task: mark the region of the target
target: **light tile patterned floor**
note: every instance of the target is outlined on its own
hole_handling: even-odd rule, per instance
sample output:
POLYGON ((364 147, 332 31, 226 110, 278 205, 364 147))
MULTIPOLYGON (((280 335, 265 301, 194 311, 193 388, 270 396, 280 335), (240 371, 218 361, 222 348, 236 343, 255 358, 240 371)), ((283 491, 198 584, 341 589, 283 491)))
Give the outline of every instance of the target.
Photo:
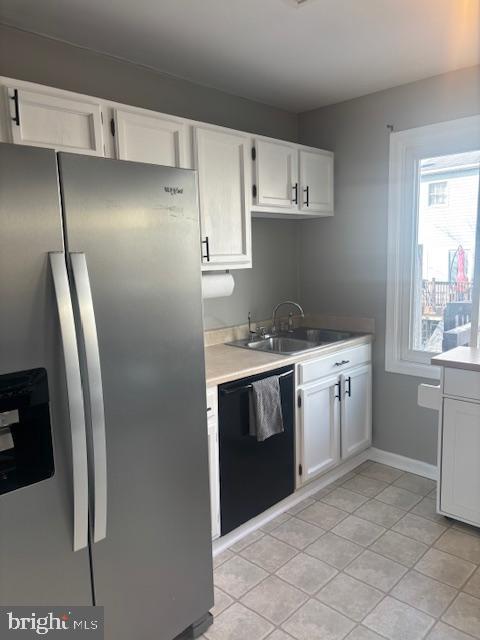
POLYGON ((233 546, 215 559, 215 621, 203 637, 207 640, 399 640, 465 640, 480 639, 480 530, 445 519, 435 513, 435 483, 430 480, 369 461, 233 546))

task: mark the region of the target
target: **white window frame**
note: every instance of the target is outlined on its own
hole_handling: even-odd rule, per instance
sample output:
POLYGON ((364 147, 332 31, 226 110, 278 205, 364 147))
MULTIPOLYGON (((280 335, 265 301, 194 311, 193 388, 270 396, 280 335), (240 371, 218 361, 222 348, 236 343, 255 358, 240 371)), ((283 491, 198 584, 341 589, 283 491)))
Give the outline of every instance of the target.
MULTIPOLYGON (((471 151, 480 149, 480 115, 459 119, 392 133, 390 138, 389 192, 388 211, 388 245, 385 371, 435 379, 440 379, 440 368, 430 364, 433 353, 410 349, 410 339, 412 311, 412 291, 414 280, 414 256, 417 233, 418 215, 418 195, 419 185, 418 164, 421 159, 471 151)), ((480 283, 477 278, 473 296, 472 345, 477 343, 477 325, 473 321, 476 315, 475 303, 478 299, 480 283)), ((480 246, 477 245, 475 260, 475 275, 480 271, 480 246)), ((477 224, 477 238, 480 231, 477 224)))

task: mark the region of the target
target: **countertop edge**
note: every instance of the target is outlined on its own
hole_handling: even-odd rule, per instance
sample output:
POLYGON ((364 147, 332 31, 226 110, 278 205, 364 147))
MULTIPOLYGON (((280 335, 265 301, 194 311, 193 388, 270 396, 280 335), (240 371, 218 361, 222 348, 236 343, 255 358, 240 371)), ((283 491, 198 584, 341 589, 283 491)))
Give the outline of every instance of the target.
POLYGON ((252 359, 256 357, 268 358, 269 360, 252 366, 235 369, 230 369, 225 373, 218 375, 208 375, 208 364, 209 354, 224 348, 233 351, 238 348, 222 344, 213 345, 205 348, 206 370, 206 383, 207 387, 211 387, 215 386, 279 368, 291 364, 308 361, 326 355, 349 348, 366 344, 371 344, 373 341, 373 334, 365 334, 360 336, 356 336, 347 340, 320 347, 316 350, 290 356, 250 352, 252 359))
POLYGON ((431 360, 431 364, 441 367, 467 370, 471 371, 480 372, 480 348, 477 347, 461 346, 433 357, 431 360))

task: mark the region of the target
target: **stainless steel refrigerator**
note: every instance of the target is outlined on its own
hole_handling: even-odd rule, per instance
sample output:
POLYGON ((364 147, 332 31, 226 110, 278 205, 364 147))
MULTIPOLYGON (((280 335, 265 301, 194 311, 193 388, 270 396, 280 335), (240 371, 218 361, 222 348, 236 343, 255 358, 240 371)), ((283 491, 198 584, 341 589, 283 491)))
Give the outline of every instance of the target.
POLYGON ((54 152, 50 150, 0 144, 0 605, 104 605, 107 640, 171 640, 186 629, 186 638, 201 633, 213 602, 205 388, 200 275, 200 242, 195 175, 192 171, 54 152))

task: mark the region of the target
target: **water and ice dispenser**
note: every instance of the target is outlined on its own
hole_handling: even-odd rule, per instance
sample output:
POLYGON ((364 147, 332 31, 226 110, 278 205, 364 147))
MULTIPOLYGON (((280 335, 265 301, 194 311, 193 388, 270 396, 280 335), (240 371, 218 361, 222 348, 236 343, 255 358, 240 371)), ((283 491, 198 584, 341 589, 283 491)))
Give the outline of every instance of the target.
POLYGON ((40 481, 52 476, 54 472, 54 459, 50 418, 47 373, 43 368, 0 375, 0 494, 4 494, 40 481))

